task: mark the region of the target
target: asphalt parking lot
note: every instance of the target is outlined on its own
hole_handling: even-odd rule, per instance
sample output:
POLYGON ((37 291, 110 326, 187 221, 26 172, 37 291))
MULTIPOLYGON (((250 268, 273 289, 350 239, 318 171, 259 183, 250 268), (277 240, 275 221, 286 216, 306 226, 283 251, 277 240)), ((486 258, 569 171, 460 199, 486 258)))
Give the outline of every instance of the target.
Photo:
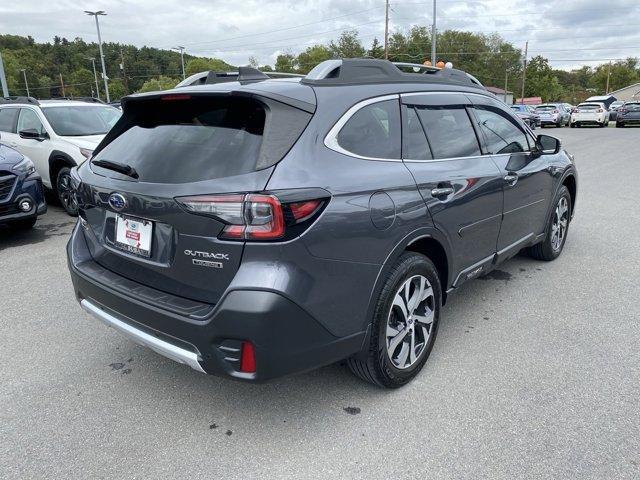
POLYGON ((46 478, 367 478, 510 479, 519 478, 640 479, 640 211, 637 180, 640 174, 640 129, 617 129, 547 129, 543 132, 560 137, 565 148, 575 155, 580 177, 577 210, 562 257, 550 264, 518 256, 487 277, 467 283, 445 308, 436 346, 422 374, 411 384, 397 391, 383 391, 355 379, 343 364, 263 385, 254 385, 202 375, 136 345, 89 317, 76 304, 67 270, 64 246, 75 221, 53 206, 32 232, 18 234, 0 229, 0 270, 2 277, 0 337, 0 477, 9 479, 46 478))

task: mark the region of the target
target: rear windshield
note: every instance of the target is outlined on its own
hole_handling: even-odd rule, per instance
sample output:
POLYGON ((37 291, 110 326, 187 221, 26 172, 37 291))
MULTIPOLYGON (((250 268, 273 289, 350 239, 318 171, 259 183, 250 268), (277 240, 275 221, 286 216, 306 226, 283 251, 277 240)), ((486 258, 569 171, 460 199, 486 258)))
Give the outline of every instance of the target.
POLYGON ((544 106, 540 106, 536 107, 536 110, 539 111, 548 111, 557 110, 558 108, 557 106, 551 105, 542 105, 544 106))
MULTIPOLYGON (((92 161, 107 160, 131 166, 137 171, 140 181, 155 183, 184 183, 232 176, 252 172, 272 165, 281 159, 295 142, 309 120, 310 114, 278 102, 267 104, 245 97, 202 97, 184 100, 179 97, 175 100, 153 100, 137 102, 124 114, 131 116, 132 125, 99 152, 92 161)), ((101 173, 113 175, 101 169, 101 173)))
POLYGON ((623 106, 628 111, 640 111, 640 103, 629 103, 623 106))
POLYGON ((583 104, 578 106, 578 109, 583 110, 596 110, 603 107, 601 105, 593 104, 583 104))

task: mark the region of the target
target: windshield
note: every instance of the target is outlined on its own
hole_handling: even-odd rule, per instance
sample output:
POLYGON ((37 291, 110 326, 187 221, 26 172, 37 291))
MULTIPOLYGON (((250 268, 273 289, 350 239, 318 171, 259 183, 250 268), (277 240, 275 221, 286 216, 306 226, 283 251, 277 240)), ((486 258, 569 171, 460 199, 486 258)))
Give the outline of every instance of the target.
POLYGON ((106 134, 117 121, 121 115, 121 111, 115 108, 108 106, 93 105, 91 106, 68 106, 42 107, 42 111, 56 134, 62 136, 78 136, 101 135, 106 134))
POLYGON ((628 111, 640 111, 640 103, 629 103, 623 106, 628 111))

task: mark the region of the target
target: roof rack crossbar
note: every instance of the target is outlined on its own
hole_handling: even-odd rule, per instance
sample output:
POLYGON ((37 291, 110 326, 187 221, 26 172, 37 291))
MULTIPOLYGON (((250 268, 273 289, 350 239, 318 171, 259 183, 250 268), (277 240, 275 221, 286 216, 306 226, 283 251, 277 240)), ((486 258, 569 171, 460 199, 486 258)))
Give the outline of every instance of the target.
POLYGON ((248 83, 253 82, 257 82, 269 79, 273 77, 304 77, 304 75, 295 74, 284 72, 264 72, 252 67, 244 67, 240 66, 237 71, 207 71, 198 73, 191 76, 179 83, 176 87, 181 87, 233 82, 243 82, 248 83))
POLYGON ((384 83, 451 83, 479 88, 484 88, 477 80, 461 70, 450 68, 441 69, 417 64, 400 63, 396 65, 386 60, 374 59, 344 59, 340 60, 329 60, 322 62, 312 69, 301 82, 312 85, 350 85, 384 83), (412 71, 418 68, 421 72, 404 72, 401 68, 411 67, 412 71))

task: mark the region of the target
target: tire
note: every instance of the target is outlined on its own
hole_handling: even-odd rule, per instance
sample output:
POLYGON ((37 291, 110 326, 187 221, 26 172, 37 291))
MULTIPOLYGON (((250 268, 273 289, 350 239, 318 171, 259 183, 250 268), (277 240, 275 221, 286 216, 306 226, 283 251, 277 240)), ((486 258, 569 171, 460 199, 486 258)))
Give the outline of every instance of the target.
POLYGON ((72 191, 71 190, 71 185, 70 168, 64 166, 58 173, 56 183, 56 193, 58 200, 67 213, 69 215, 74 217, 78 215, 78 206, 72 191))
POLYGON ((33 217, 33 218, 15 221, 10 223, 10 227, 14 230, 20 231, 24 231, 32 229, 35 225, 38 217, 33 217))
POLYGON ((576 124, 575 126, 575 123, 570 123, 569 126, 571 128, 575 128, 576 124))
POLYGON ((429 356, 436 338, 441 307, 442 293, 438 272, 434 265, 426 256, 412 252, 406 252, 399 259, 387 275, 375 307, 369 344, 365 360, 355 356, 348 360, 349 367, 355 375, 366 381, 383 388, 398 388, 408 383, 421 371, 429 356), (412 359, 411 351, 412 343, 414 355, 412 359), (408 316, 403 313, 409 311, 408 316), (416 305, 412 310, 411 305, 416 305))
POLYGON ((616 122, 616 128, 624 128, 624 123, 620 123, 616 122))
POLYGON ((554 203, 555 207, 547 223, 545 237, 543 241, 527 249, 528 255, 535 259, 545 261, 552 261, 559 257, 562 252, 567 237, 571 216, 572 207, 571 196, 566 186, 562 186, 555 198, 554 203), (555 222, 560 212, 560 220, 564 219, 564 222, 555 222), (560 238, 555 237, 558 231, 556 226, 561 227, 559 234, 560 238), (563 200, 566 208, 564 211, 561 207, 563 200))

